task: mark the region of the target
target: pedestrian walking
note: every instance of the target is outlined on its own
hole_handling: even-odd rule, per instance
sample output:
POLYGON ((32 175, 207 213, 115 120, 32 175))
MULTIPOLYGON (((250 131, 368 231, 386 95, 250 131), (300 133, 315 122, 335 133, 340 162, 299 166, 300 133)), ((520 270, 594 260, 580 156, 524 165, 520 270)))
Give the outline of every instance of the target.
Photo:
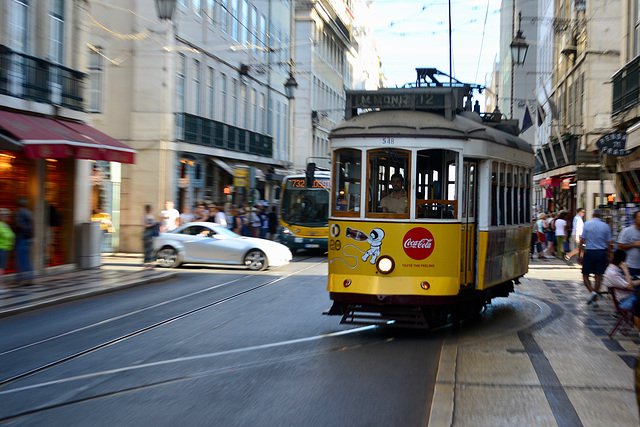
POLYGON ((563 259, 565 254, 564 245, 566 237, 566 228, 567 222, 565 218, 565 211, 561 211, 554 223, 555 228, 556 248, 556 255, 558 259, 563 259))
POLYGON ((597 307, 597 299, 603 276, 607 267, 610 253, 612 248, 612 234, 610 226, 602 221, 602 211, 599 209, 594 209, 593 214, 593 218, 585 223, 580 240, 581 251, 579 262, 582 261, 582 269, 583 281, 585 285, 590 293, 587 303, 597 307), (594 286, 592 286, 590 279, 590 274, 594 274, 594 286))
POLYGON ((6 208, 1 208, 0 211, 0 293, 4 293, 8 292, 5 282, 4 275, 4 270, 6 267, 10 254, 14 247, 15 241, 15 235, 8 223, 12 212, 6 208))
POLYGON ((546 240, 545 226, 545 222, 546 216, 544 213, 540 213, 536 222, 537 231, 537 235, 538 239, 537 238, 538 259, 544 259, 545 257, 544 253, 546 240))
POLYGON ((17 279, 20 284, 29 284, 34 277, 32 265, 30 257, 30 250, 33 237, 33 217, 32 212, 27 208, 28 200, 23 197, 18 199, 19 210, 16 213, 15 232, 16 238, 17 266, 17 279))
POLYGON ((178 228, 180 224, 180 213, 175 207, 173 200, 165 200, 165 209, 161 211, 162 224, 163 230, 169 232, 174 230, 178 228))
POLYGON ((267 208, 263 206, 261 206, 260 210, 259 215, 261 222, 260 237, 263 239, 267 239, 269 230, 269 222, 267 212, 267 208))
POLYGON ((585 215, 585 208, 578 208, 577 212, 573 219, 570 243, 576 247, 569 252, 569 253, 565 255, 565 260, 568 261, 575 255, 579 254, 580 250, 580 238, 583 229, 584 223, 583 219, 585 215))
POLYGON ((159 234, 159 228, 161 223, 157 221, 152 213, 152 206, 148 203, 145 207, 145 213, 142 218, 143 232, 143 251, 144 255, 143 268, 148 269, 153 269, 155 260, 153 256, 154 252, 153 242, 155 237, 159 234))
POLYGON ((558 213, 549 212, 546 219, 546 227, 545 229, 547 245, 547 255, 551 257, 556 257, 556 243, 555 222, 558 217, 558 213))
POLYGON ((275 206, 272 206, 268 216, 269 230, 269 236, 270 240, 275 240, 277 234, 278 224, 278 220, 277 211, 275 206))
POLYGON ((636 276, 640 275, 640 211, 635 211, 633 218, 634 224, 623 229, 618 238, 618 248, 624 250, 627 255, 626 261, 629 267, 629 270, 632 276, 636 276))

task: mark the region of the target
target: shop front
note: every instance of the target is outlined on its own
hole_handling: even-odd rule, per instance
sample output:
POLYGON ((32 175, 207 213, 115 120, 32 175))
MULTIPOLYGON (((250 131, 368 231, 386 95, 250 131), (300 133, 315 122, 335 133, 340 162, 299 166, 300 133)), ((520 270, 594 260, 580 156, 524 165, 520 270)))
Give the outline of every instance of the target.
MULTIPOLYGON (((111 162, 134 163, 135 150, 83 123, 10 111, 0 111, 0 206, 16 212, 19 198, 26 198, 34 219, 34 234, 31 251, 33 266, 37 273, 46 267, 76 263, 79 255, 77 240, 79 224, 90 222, 91 209, 108 207, 104 197, 93 198, 95 185, 93 166, 97 160, 107 165, 111 162)), ((15 268, 14 257, 10 257, 9 272, 15 268)))

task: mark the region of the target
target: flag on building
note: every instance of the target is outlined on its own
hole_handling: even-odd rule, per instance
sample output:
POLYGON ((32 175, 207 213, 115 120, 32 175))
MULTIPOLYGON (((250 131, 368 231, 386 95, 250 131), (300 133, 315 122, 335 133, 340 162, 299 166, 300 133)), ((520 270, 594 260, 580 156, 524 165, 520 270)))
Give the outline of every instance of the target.
POLYGON ((540 102, 537 102, 537 125, 540 126, 543 124, 546 118, 546 114, 540 102))
POLYGON ((522 123, 521 133, 523 133, 527 130, 533 126, 532 117, 529 109, 529 105, 528 100, 525 106, 525 111, 522 123))

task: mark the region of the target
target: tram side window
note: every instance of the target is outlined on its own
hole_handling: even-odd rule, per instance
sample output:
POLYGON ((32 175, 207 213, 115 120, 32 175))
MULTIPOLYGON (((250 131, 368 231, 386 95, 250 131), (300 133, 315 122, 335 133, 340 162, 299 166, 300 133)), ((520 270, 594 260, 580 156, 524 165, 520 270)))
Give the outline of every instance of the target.
POLYGON ((458 152, 440 149, 420 150, 417 155, 416 184, 417 218, 427 218, 450 219, 457 218, 457 206, 458 152))
POLYGON ((491 225, 495 226, 498 225, 498 170, 499 164, 496 162, 492 162, 491 185, 491 225))
POLYGON ((355 216, 360 212, 361 187, 361 150, 343 149, 335 152, 334 166, 333 207, 334 215, 355 216))
POLYGON ((506 224, 511 225, 513 224, 514 213, 513 204, 513 196, 512 198, 513 190, 513 165, 506 165, 506 182, 505 186, 506 192, 506 224))
POLYGON ((368 172, 367 177, 368 181, 367 214, 381 213, 388 214, 402 214, 408 217, 408 201, 409 175, 410 152, 402 150, 388 148, 368 151, 368 172))

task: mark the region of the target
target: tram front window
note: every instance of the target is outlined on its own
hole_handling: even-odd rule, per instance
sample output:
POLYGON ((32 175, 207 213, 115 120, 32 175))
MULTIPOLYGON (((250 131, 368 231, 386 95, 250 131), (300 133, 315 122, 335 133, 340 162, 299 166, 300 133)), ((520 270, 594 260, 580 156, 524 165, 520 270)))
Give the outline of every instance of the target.
POLYGON ((326 225, 328 221, 329 190, 322 188, 303 188, 298 190, 290 189, 285 191, 281 209, 281 217, 284 222, 292 225, 305 226, 309 227, 326 225))
POLYGON ((452 219, 457 218, 457 185, 458 153, 453 151, 440 149, 418 151, 416 180, 417 218, 452 219))
POLYGON ((334 164, 333 209, 335 214, 345 216, 356 216, 360 211, 361 187, 361 150, 344 149, 336 151, 335 155, 334 164))
POLYGON ((409 166, 410 152, 389 148, 372 150, 368 154, 368 190, 369 190, 367 207, 369 216, 378 216, 373 214, 400 214, 408 218, 408 194, 406 190, 409 186, 410 179, 409 166))

